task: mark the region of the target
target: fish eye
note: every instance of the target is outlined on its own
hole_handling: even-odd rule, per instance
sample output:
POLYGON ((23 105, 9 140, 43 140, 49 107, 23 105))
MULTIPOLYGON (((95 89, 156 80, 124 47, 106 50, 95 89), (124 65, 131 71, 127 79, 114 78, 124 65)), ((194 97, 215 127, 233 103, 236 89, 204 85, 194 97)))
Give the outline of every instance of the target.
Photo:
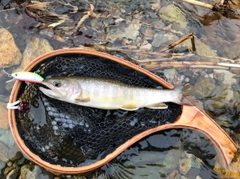
POLYGON ((53 85, 56 87, 60 87, 61 86, 61 82, 57 80, 55 81, 53 81, 53 85))

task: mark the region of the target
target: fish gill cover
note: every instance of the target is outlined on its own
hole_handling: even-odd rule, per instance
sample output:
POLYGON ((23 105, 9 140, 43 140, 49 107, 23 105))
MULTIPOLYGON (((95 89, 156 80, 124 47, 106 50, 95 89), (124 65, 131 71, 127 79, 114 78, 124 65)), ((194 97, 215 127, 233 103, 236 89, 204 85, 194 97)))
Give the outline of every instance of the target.
MULTIPOLYGON (((22 83, 17 97, 22 99, 22 104, 29 105, 30 109, 20 111, 16 110, 16 119, 19 132, 25 143, 32 152, 38 155, 44 160, 53 164, 59 164, 63 166, 81 166, 90 164, 104 157, 113 151, 122 144, 137 134, 151 128, 168 123, 173 123, 181 113, 181 108, 178 104, 168 103, 168 109, 160 110, 154 110, 143 108, 136 111, 108 110, 104 110, 80 106, 53 99, 46 96, 38 90, 38 85, 33 84, 29 85, 22 83)), ((66 54, 52 57, 34 67, 33 71, 39 74, 44 78, 73 75, 74 76, 94 77, 117 80, 127 84, 144 87, 151 87, 155 88, 161 85, 144 74, 110 60, 91 55, 75 54, 66 54)))

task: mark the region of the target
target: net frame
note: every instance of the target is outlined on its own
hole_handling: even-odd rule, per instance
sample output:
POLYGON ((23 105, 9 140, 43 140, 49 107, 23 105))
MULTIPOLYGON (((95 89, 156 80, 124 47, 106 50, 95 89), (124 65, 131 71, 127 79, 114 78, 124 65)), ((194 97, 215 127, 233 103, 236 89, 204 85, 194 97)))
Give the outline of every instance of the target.
MULTIPOLYGON (((14 138, 17 144, 22 151, 29 159, 48 170, 59 173, 82 173, 90 171, 96 169, 110 161, 118 155, 123 151, 134 143, 138 141, 146 136, 158 131, 173 128, 184 128, 184 127, 193 129, 198 130, 208 136, 211 140, 215 146, 215 148, 219 157, 220 165, 227 166, 231 161, 233 157, 237 150, 237 148, 235 144, 219 126, 209 117, 204 113, 200 111, 197 107, 187 106, 183 106, 183 112, 181 116, 177 119, 175 123, 159 126, 152 129, 147 130, 133 137, 104 158, 92 164, 86 166, 74 167, 67 167, 54 164, 44 161, 38 156, 30 151, 26 146, 20 136, 17 129, 15 118, 13 110, 9 110, 9 118, 10 128, 14 138), (221 142, 214 138, 217 136, 214 134, 217 130, 219 132, 218 139, 221 138, 221 142), (199 118, 202 118, 203 122, 199 122, 199 118), (210 132, 208 131, 210 128, 210 132)), ((140 67, 129 62, 105 53, 90 50, 78 49, 66 49, 62 50, 59 50, 45 54, 36 59, 29 64, 23 71, 30 71, 37 64, 41 62, 45 59, 56 55, 69 53, 78 54, 89 54, 94 55, 108 59, 129 67, 135 70, 148 75, 152 79, 158 82, 167 88, 171 89, 174 87, 169 84, 164 80, 156 75, 140 67)), ((17 81, 14 85, 10 98, 10 102, 16 101, 17 93, 20 86, 21 82, 17 81)))

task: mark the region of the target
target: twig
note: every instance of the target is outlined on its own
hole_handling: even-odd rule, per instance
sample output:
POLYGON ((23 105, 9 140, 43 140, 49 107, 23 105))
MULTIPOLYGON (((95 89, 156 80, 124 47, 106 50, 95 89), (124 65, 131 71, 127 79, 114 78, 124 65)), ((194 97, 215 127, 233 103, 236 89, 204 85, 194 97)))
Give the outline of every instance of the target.
POLYGON ((183 61, 185 62, 165 62, 157 63, 155 62, 148 64, 143 65, 139 64, 144 68, 145 68, 149 70, 155 71, 156 70, 168 68, 205 68, 220 69, 224 69, 229 70, 233 68, 240 68, 240 64, 231 64, 223 63, 205 62, 189 62, 183 61))
POLYGON ((201 2, 194 0, 182 0, 185 2, 196 5, 210 9, 213 11, 215 11, 221 14, 226 17, 236 19, 240 19, 240 15, 239 14, 235 14, 237 13, 229 7, 227 5, 227 1, 221 0, 222 1, 218 4, 213 5, 201 2))
POLYGON ((16 10, 16 8, 10 8, 8 9, 0 10, 0 12, 4 12, 9 11, 16 10))
POLYGON ((196 5, 207 8, 212 10, 214 6, 210 4, 205 3, 194 0, 182 0, 185 2, 196 5))
POLYGON ((222 5, 223 5, 225 0, 221 0, 219 4, 222 5))
POLYGON ((90 9, 87 13, 87 14, 84 15, 79 21, 77 25, 74 30, 75 33, 82 24, 89 16, 92 17, 96 17, 97 15, 93 12, 94 8, 94 7, 91 3, 90 5, 90 9))
POLYGON ((160 50, 159 52, 166 52, 164 51, 169 50, 173 48, 181 43, 186 40, 193 37, 193 33, 191 33, 189 34, 185 36, 184 36, 175 42, 160 50))

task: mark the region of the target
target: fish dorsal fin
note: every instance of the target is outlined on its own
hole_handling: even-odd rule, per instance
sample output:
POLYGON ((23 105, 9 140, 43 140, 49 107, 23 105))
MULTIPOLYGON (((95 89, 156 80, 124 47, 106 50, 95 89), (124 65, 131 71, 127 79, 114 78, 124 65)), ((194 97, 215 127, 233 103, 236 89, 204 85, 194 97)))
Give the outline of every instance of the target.
POLYGON ((149 106, 145 107, 147 108, 152 109, 166 109, 169 107, 164 103, 159 103, 149 106))
POLYGON ((125 105, 120 108, 121 109, 123 110, 134 111, 139 109, 136 105, 132 104, 127 104, 129 105, 125 105))
POLYGON ((90 101, 90 97, 86 96, 83 96, 82 94, 83 93, 79 94, 75 100, 76 102, 80 102, 85 103, 90 101))

